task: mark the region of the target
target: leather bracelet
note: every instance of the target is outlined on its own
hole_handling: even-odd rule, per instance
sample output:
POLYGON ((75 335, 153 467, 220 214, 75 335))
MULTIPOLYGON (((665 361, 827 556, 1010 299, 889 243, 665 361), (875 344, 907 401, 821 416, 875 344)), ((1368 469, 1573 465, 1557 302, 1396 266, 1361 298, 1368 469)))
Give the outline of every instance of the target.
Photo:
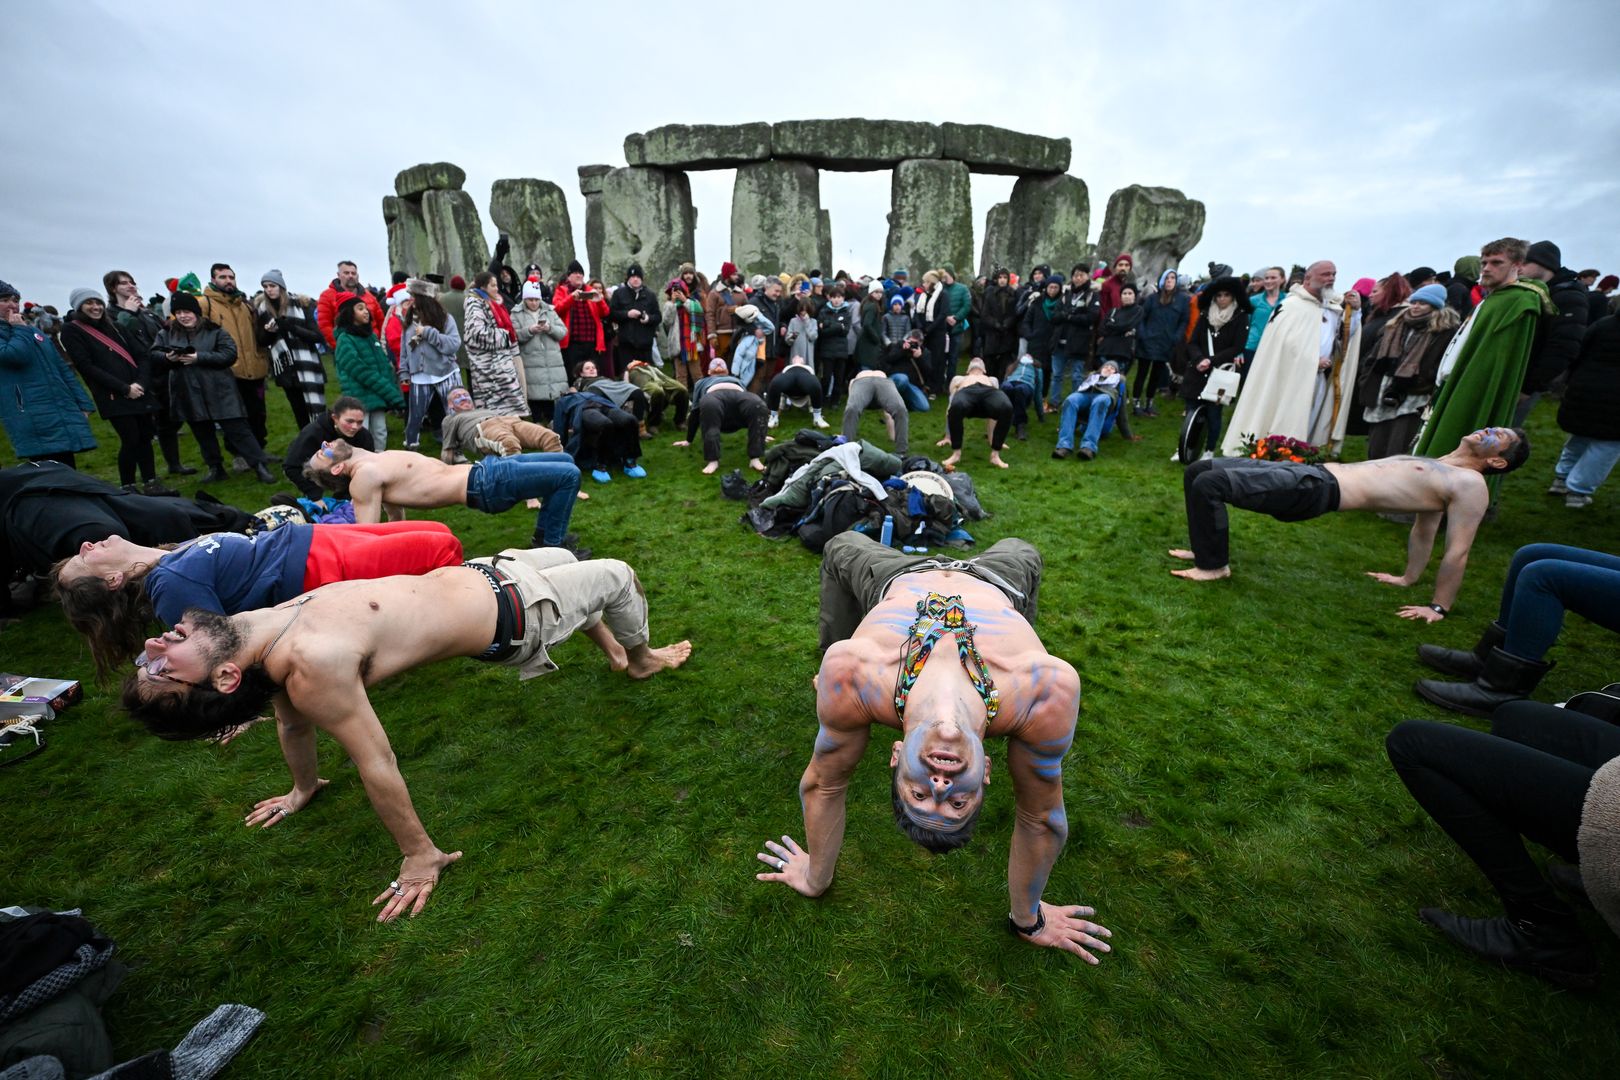
POLYGON ((1038 934, 1045 927, 1044 912, 1038 908, 1037 915, 1037 920, 1035 924, 1027 928, 1019 925, 1010 913, 1008 917, 1008 924, 1011 930, 1017 934, 1027 937, 1032 937, 1038 934))
POLYGON ((1448 612, 1446 608, 1436 603, 1432 603, 1427 605, 1430 609, 1436 612, 1443 617, 1447 616, 1448 612))

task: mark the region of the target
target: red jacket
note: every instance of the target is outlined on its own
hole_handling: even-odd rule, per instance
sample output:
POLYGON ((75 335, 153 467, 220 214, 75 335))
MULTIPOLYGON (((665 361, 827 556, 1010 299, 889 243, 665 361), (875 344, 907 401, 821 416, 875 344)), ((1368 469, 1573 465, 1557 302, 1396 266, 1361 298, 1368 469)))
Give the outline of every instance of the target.
MULTIPOLYGON (((571 310, 574 304, 574 293, 570 291, 566 283, 560 283, 555 291, 553 305, 558 315, 569 328, 569 332, 561 341, 559 347, 566 349, 570 343, 572 332, 571 310)), ((595 347, 597 352, 606 352, 606 339, 603 328, 603 319, 608 314, 609 306, 607 301, 601 298, 586 303, 596 328, 596 340, 595 347)))
MULTIPOLYGON (((332 283, 319 297, 317 307, 317 322, 329 346, 335 351, 334 327, 337 311, 343 302, 358 293, 341 289, 335 278, 332 283)), ((384 312, 374 295, 362 288, 358 292, 370 311, 373 336, 379 336, 383 333, 384 312)))

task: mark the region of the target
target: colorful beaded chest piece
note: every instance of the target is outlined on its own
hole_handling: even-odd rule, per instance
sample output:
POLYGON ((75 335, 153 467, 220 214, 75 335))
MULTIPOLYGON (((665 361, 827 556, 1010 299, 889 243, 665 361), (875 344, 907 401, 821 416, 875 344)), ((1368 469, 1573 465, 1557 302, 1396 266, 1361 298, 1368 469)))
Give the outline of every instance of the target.
POLYGON ((988 668, 974 642, 975 624, 969 623, 961 595, 947 596, 931 592, 917 603, 917 616, 911 627, 903 650, 894 699, 896 710, 902 720, 909 695, 938 640, 948 633, 955 635, 959 659, 966 673, 984 702, 989 720, 994 721, 999 709, 999 691, 995 688, 988 668))

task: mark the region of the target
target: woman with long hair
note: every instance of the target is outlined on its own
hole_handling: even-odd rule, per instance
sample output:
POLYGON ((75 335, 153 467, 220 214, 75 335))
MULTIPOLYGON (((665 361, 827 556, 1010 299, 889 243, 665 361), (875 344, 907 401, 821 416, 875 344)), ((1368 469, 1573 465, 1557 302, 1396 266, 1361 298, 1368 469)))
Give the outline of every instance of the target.
POLYGON ((323 339, 318 324, 306 315, 311 303, 309 297, 290 294, 280 271, 273 269, 262 274, 261 290, 252 300, 257 341, 269 356, 269 370, 272 381, 283 389, 299 428, 307 426, 311 419, 324 411, 326 374, 317 349, 323 339))
POLYGON ((405 401, 398 385, 394 368, 382 343, 372 332, 370 309, 359 296, 349 296, 338 307, 335 328, 335 365, 343 392, 360 400, 367 411, 367 425, 378 453, 387 449, 387 410, 404 407, 405 401))
MULTIPOLYGON (((1363 331, 1363 355, 1357 378, 1357 398, 1363 408, 1363 419, 1369 424, 1368 459, 1408 453, 1422 428, 1423 415, 1435 392, 1440 362, 1462 319, 1447 303, 1445 289, 1434 283, 1410 293, 1408 300, 1383 316, 1371 335, 1363 331)), ((1404 282, 1400 274, 1393 277, 1404 282)))
POLYGON ((414 450, 419 447, 421 429, 436 401, 442 412, 449 412, 449 392, 461 386, 461 374, 457 359, 462 342, 457 324, 436 297, 431 282, 413 279, 407 283, 407 297, 397 308, 403 323, 400 346, 399 376, 409 384, 409 408, 404 443, 405 449, 414 450))
POLYGON ((529 410, 524 388, 516 330, 494 274, 486 270, 475 276, 472 287, 465 295, 463 339, 468 352, 470 391, 477 407, 505 415, 526 416, 529 410))
POLYGON ((135 494, 137 469, 146 486, 141 490, 145 495, 172 496, 179 493, 157 481, 152 442, 157 434, 154 419, 156 396, 150 391, 157 378, 151 359, 134 350, 110 316, 100 293, 83 287, 72 292, 69 312, 61 336, 61 344, 85 381, 98 412, 114 428, 120 442, 117 458, 120 481, 126 491, 135 494))

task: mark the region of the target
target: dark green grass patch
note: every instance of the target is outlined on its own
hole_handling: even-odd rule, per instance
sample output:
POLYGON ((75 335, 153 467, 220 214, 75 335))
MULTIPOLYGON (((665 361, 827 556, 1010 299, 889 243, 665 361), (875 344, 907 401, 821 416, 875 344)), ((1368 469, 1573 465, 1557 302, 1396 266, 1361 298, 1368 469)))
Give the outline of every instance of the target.
MULTIPOLYGON (((1503 485, 1501 517, 1482 531, 1454 617, 1432 628, 1395 619, 1397 604, 1428 600, 1434 573, 1403 593, 1361 574, 1402 567, 1405 530, 1371 516, 1343 515, 1298 525, 1233 514, 1233 580, 1201 585, 1172 580, 1164 549, 1186 543, 1172 417, 1144 422, 1141 445, 1107 440, 1097 462, 1051 461, 1052 423, 1009 450, 1010 471, 985 468, 983 442, 970 441, 966 461, 994 518, 972 527, 981 544, 1018 534, 1046 554, 1040 629, 1050 649, 1078 667, 1086 693, 1064 779, 1072 837, 1051 878, 1048 900, 1095 905, 1117 948, 1098 968, 1014 941, 1004 927, 1011 785, 993 785, 975 844, 939 859, 907 843, 889 821, 885 734, 878 736, 851 788, 849 832, 834 886, 817 902, 753 880, 761 841, 786 832, 803 839, 796 787, 813 738, 817 560, 797 545, 753 538, 693 452, 649 443, 646 480, 592 484, 573 521, 587 545, 635 564, 649 592, 655 640, 693 639, 690 665, 642 685, 611 675, 583 640, 559 649, 562 672, 521 686, 513 672, 459 660, 408 674, 372 693, 423 821, 442 848, 465 850, 421 919, 378 927, 368 906, 399 863, 343 753, 323 739, 322 774, 334 782, 307 810, 266 832, 242 828, 247 808, 290 783, 267 725, 227 747, 166 745, 140 734, 100 691, 49 728, 46 753, 0 775, 2 901, 85 908, 135 969, 106 1010, 121 1053, 169 1045, 218 1002, 245 1001, 270 1015, 232 1076, 830 1075, 1149 1076, 1597 1076, 1620 1057, 1613 991, 1582 999, 1480 964, 1443 943, 1414 916, 1425 903, 1489 914, 1495 900, 1481 877, 1407 797, 1383 756, 1382 737, 1403 717, 1448 718, 1412 695, 1417 641, 1466 646, 1489 617, 1511 552, 1543 539, 1612 549, 1620 519, 1608 494, 1579 514, 1542 495, 1560 439, 1545 405, 1534 416, 1535 460, 1503 485)), ((87 652, 49 605, 0 635, 0 668, 90 678, 87 652)), ((1615 677, 1613 635, 1571 618, 1538 698, 1557 700, 1615 677)), ((526 541, 533 522, 519 509, 499 517, 442 511, 474 555, 526 541)), ((273 489, 234 478, 214 494, 256 508, 273 489)), ((84 464, 112 477, 114 436, 97 422, 104 446, 84 464)), ((942 433, 942 411, 914 423, 919 450, 942 433)), ((1610 968, 1620 956, 1599 920, 1586 920, 1610 968)), ((275 401, 275 442, 291 438, 286 408, 275 401)), ((727 438, 726 469, 745 464, 736 436, 727 438)))

